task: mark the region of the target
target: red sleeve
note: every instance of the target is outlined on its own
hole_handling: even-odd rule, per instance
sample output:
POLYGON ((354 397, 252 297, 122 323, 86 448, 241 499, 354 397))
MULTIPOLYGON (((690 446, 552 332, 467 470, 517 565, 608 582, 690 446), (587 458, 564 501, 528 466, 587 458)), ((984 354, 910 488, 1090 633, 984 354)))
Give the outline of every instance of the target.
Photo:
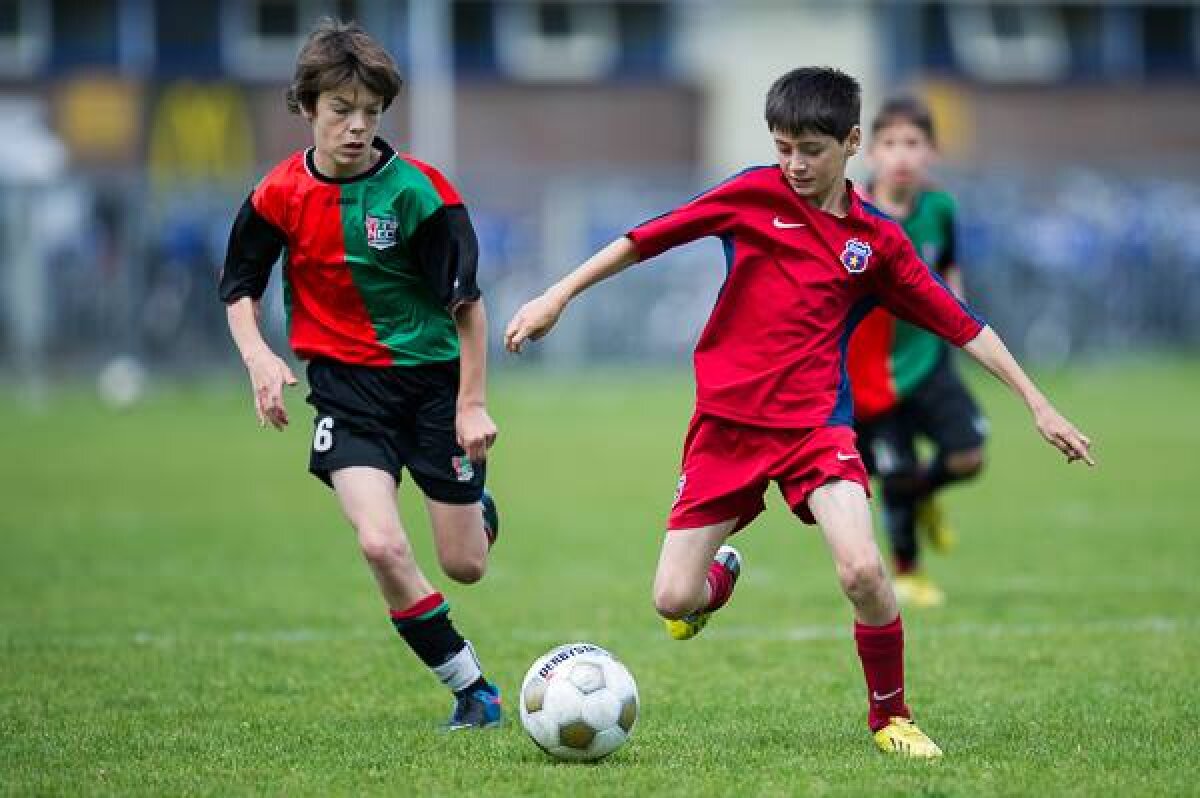
POLYGON ((256 213, 264 220, 279 230, 286 230, 286 207, 288 199, 293 190, 288 168, 290 159, 278 166, 265 176, 253 190, 250 197, 250 203, 256 213))
POLYGON ((463 201, 458 191, 448 179, 436 168, 410 155, 399 156, 422 172, 430 181, 443 204, 448 206, 457 205, 462 205, 463 201))
POLYGON ((959 348, 974 339, 985 325, 984 321, 954 295, 951 291, 918 256, 906 235, 892 235, 888 244, 888 256, 877 273, 879 298, 882 304, 896 316, 928 330, 959 348))
POLYGON ((743 184, 738 175, 701 194, 681 207, 639 225, 625 234, 632 241, 638 254, 639 260, 646 260, 674 247, 708 236, 720 236, 731 232, 737 216, 736 202, 743 184))

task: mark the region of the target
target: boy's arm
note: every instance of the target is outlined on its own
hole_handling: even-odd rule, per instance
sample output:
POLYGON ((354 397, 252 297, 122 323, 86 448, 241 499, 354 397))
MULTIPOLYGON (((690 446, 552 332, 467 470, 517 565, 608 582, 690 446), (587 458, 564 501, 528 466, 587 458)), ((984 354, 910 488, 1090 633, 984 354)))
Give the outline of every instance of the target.
POLYGON ((746 194, 754 191, 742 178, 746 173, 742 173, 701 194, 682 206, 639 225, 598 252, 540 296, 525 304, 513 317, 506 329, 505 344, 509 352, 519 353, 526 340, 538 340, 550 331, 570 300, 596 283, 620 272, 634 263, 651 258, 674 247, 709 236, 733 235, 746 194))
POLYGON ((455 190, 438 174, 450 194, 451 202, 436 209, 417 226, 409 242, 427 285, 454 319, 459 345, 459 382, 455 416, 456 440, 472 462, 483 463, 497 435, 497 429, 486 408, 486 370, 487 324, 486 312, 477 283, 478 257, 478 242, 469 213, 455 190))
POLYGON ((1090 466, 1096 465, 1090 454, 1091 440, 1059 413, 1025 373, 999 337, 990 327, 985 326, 976 337, 962 348, 994 375, 1010 387, 1024 402, 1033 416, 1034 422, 1042 436, 1050 443, 1066 455, 1068 463, 1081 459, 1090 466))
POLYGON ((629 238, 624 236, 613 241, 543 293, 520 308, 509 323, 505 333, 505 345, 508 352, 519 353, 526 340, 538 340, 548 333, 557 321, 568 302, 593 285, 620 272, 637 261, 639 256, 634 244, 629 238))
POLYGON ((456 411, 456 434, 459 444, 472 462, 480 463, 486 460, 488 450, 495 440, 498 429, 486 411, 486 380, 487 318, 483 300, 461 303, 453 313, 460 344, 460 377, 456 411))
POLYGON ((259 326, 259 301, 269 281, 271 269, 286 244, 286 238, 275 226, 259 214, 253 194, 244 202, 232 227, 225 261, 219 281, 219 294, 227 309, 227 318, 231 333, 251 380, 257 418, 261 427, 268 423, 281 431, 289 422, 283 399, 283 386, 296 384, 297 380, 286 363, 272 351, 262 336, 259 326))
POLYGON ((888 309, 908 321, 920 325, 966 351, 992 373, 1008 385, 1027 405, 1042 436, 1067 456, 1069 463, 1079 459, 1094 466, 1089 450, 1091 441, 1058 413, 1027 376, 996 334, 953 295, 946 285, 934 279, 933 273, 918 257, 907 239, 898 239, 898 248, 884 261, 879 283, 880 295, 888 309))
POLYGON ((276 430, 282 430, 289 422, 283 399, 283 386, 296 386, 297 380, 288 365, 270 349, 262 335, 258 324, 259 310, 259 300, 246 296, 227 304, 227 319, 232 336, 251 380, 257 418, 261 427, 269 422, 276 430))

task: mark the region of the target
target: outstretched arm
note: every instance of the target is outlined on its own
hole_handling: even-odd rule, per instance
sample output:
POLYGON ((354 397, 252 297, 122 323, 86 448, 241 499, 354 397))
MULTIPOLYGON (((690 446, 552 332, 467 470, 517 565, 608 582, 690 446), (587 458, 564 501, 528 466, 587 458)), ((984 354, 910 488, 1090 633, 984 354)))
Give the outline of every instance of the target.
POLYGON ((547 334, 557 321, 569 301, 593 285, 624 270, 638 260, 638 253, 632 241, 627 237, 621 237, 612 242, 542 294, 520 308, 509 323, 505 333, 505 345, 508 351, 518 353, 526 340, 538 340, 547 334))
POLYGON ((1096 465, 1090 454, 1091 440, 1059 413, 1025 373, 999 337, 990 327, 985 326, 975 338, 963 346, 964 350, 989 371, 1006 384, 1024 401, 1033 416, 1036 427, 1045 440, 1065 454, 1068 462, 1082 460, 1090 466, 1096 465))

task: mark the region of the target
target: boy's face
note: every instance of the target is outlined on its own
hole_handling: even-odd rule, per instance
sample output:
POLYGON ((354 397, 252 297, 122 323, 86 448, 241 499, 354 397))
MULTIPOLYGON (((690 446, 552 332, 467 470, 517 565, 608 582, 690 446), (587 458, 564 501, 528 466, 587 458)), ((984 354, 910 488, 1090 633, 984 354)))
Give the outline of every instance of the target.
POLYGON ((858 150, 861 140, 861 128, 854 126, 844 141, 840 142, 830 135, 812 132, 793 135, 776 130, 772 131, 779 165, 790 186, 800 196, 808 200, 819 201, 845 179, 846 161, 858 150))
POLYGON ((324 171, 329 170, 332 177, 353 176, 367 170, 372 162, 372 143, 378 129, 384 101, 356 80, 330 90, 321 92, 312 111, 305 110, 305 116, 312 125, 315 146, 324 171))
POLYGON ((877 183, 898 188, 914 188, 924 182, 937 155, 927 135, 918 126, 906 121, 898 121, 885 127, 873 134, 869 154, 877 183))

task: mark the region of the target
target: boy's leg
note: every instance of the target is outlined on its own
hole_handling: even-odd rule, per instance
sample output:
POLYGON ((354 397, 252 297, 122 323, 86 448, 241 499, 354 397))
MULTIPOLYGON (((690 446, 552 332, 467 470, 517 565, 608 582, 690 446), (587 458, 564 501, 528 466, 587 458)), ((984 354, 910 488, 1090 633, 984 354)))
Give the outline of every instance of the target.
POLYGON ((947 551, 953 547, 957 538, 936 500, 936 493, 949 485, 974 478, 983 468, 987 423, 979 407, 959 375, 949 355, 918 388, 910 399, 916 424, 934 444, 936 452, 932 461, 921 469, 919 483, 913 487, 918 506, 917 523, 920 531, 936 549, 947 551))
POLYGON ((439 562, 444 573, 453 580, 465 584, 477 583, 485 575, 490 541, 484 518, 484 510, 481 502, 466 504, 453 504, 426 497, 426 504, 429 515, 439 562))
POLYGON ((728 602, 740 571, 740 555, 731 547, 722 545, 736 526, 737 519, 730 520, 695 529, 668 530, 665 536, 655 577, 654 598, 656 609, 665 620, 669 634, 676 639, 689 639, 699 633, 714 612, 728 602))
POLYGON ((440 593, 436 592, 417 564, 400 520, 395 498, 396 480, 390 473, 376 468, 355 466, 338 469, 330 473, 330 480, 346 517, 355 529, 360 547, 389 607, 393 625, 413 651, 456 696, 456 708, 447 728, 481 727, 497 724, 501 718, 498 692, 485 679, 472 647, 455 629, 448 616, 449 606, 440 593))
POLYGON ((916 757, 940 757, 941 750, 911 722, 911 714, 904 698, 903 629, 892 588, 886 577, 880 555, 873 536, 866 494, 862 486, 849 480, 835 479, 813 490, 808 496, 807 506, 820 527, 834 560, 840 584, 855 608, 855 638, 867 685, 869 705, 868 721, 877 743, 883 750, 916 757))
POLYGON ((766 442, 755 430, 709 417, 695 416, 691 422, 684 447, 683 465, 668 521, 655 578, 654 597, 656 609, 665 620, 667 631, 674 639, 687 640, 699 633, 714 612, 728 601, 741 569, 740 555, 733 547, 722 544, 733 532, 751 522, 764 509, 763 494, 768 483, 761 460, 766 442))
POLYGON ((913 426, 903 408, 899 408, 871 425, 870 434, 861 441, 863 449, 869 449, 871 463, 879 478, 883 502, 883 519, 891 547, 895 572, 900 575, 918 570, 919 546, 916 536, 915 520, 917 503, 914 493, 919 476, 913 426))

